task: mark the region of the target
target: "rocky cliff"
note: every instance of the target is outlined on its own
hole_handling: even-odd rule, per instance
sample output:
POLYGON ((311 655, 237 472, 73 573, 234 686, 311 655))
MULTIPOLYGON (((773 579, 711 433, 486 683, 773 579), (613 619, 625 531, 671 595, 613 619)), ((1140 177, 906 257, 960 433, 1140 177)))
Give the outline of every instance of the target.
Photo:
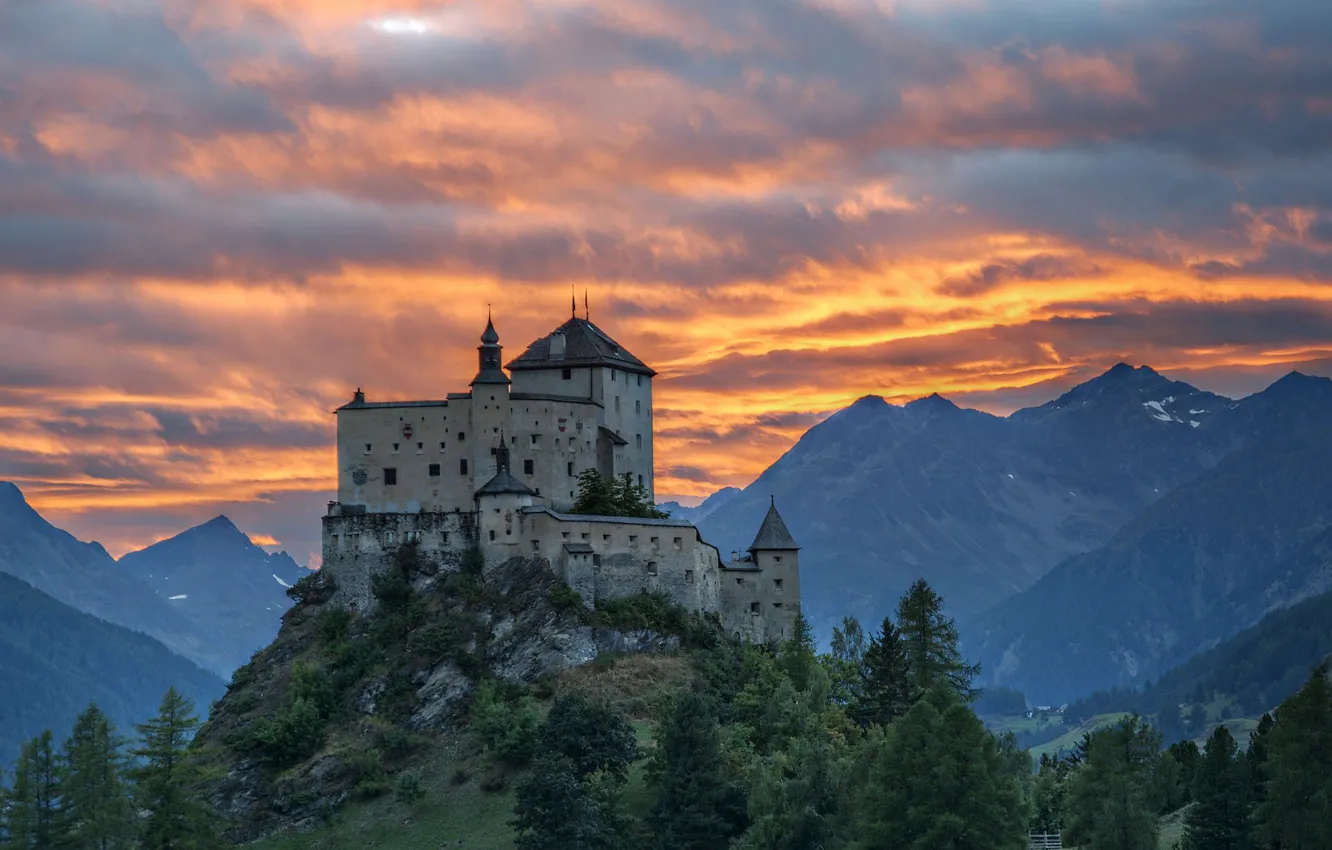
POLYGON ((604 625, 605 619, 590 614, 541 559, 510 559, 478 577, 419 561, 405 548, 396 571, 375 584, 380 605, 371 617, 354 617, 331 602, 334 589, 328 580, 313 576, 293 592, 302 601, 286 613, 277 639, 240 670, 196 739, 195 751, 210 775, 207 792, 212 804, 231 821, 228 836, 238 842, 321 823, 349 801, 386 788, 386 778, 433 749, 460 745, 456 733, 465 727, 472 695, 479 681, 490 677, 512 686, 541 684, 607 654, 669 653, 679 648, 681 638, 647 630, 604 625))

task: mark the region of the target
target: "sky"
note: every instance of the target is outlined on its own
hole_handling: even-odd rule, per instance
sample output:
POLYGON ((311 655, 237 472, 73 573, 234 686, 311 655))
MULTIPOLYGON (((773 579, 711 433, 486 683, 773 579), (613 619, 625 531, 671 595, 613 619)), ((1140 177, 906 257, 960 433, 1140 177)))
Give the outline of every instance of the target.
POLYGON ((0 468, 51 521, 120 555, 225 512, 259 542, 314 557, 319 515, 335 484, 334 409, 362 385, 372 398, 432 398, 466 387, 488 307, 511 357, 568 317, 570 294, 587 292, 593 320, 656 369, 658 498, 701 497, 724 485, 746 485, 820 418, 868 393, 900 402, 934 392, 995 413, 1043 401, 1123 360, 1235 396, 1332 352, 1332 8, 1325 0, 462 0, 0 0, 0 468))

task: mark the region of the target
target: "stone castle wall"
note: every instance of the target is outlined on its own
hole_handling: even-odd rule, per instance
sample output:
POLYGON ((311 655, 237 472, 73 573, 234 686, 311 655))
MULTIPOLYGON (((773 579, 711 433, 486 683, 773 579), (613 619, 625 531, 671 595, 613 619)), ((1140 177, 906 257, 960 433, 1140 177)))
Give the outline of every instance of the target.
POLYGON ((389 569, 401 544, 415 542, 421 557, 445 570, 459 569, 465 549, 477 543, 490 567, 516 557, 540 559, 590 606, 600 601, 659 592, 688 610, 716 616, 727 632, 759 644, 787 638, 799 608, 798 582, 793 588, 785 570, 764 569, 755 561, 722 562, 715 548, 701 539, 696 527, 686 522, 561 514, 545 507, 505 505, 492 516, 467 512, 392 514, 345 513, 336 505, 324 519, 324 567, 336 581, 338 601, 354 610, 369 611, 374 604, 370 578, 389 569))

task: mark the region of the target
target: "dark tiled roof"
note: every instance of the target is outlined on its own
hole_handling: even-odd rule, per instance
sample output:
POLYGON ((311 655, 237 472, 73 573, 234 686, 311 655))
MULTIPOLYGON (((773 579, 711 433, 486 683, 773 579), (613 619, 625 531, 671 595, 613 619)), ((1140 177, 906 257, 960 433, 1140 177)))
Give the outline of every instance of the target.
POLYGON ((505 494, 534 495, 532 490, 512 476, 508 471, 502 469, 486 484, 477 491, 475 496, 505 494))
POLYGON ((563 546, 564 550, 572 554, 591 554, 595 551, 591 545, 579 542, 581 543, 565 543, 563 546))
POLYGON ((755 538, 748 551, 765 550, 796 550, 800 549, 777 510, 774 502, 771 506, 755 538))
POLYGON ((545 505, 522 506, 521 511, 525 514, 545 513, 560 521, 572 522, 610 523, 628 525, 665 527, 696 530, 692 523, 685 520, 671 519, 656 519, 644 518, 561 513, 556 511, 545 505))
POLYGON ((339 410, 366 409, 444 407, 448 406, 447 400, 394 401, 386 402, 368 402, 361 400, 354 400, 336 409, 339 410))
POLYGON ((568 320, 551 334, 532 343, 523 354, 509 363, 506 368, 512 371, 589 366, 615 367, 631 373, 655 376, 655 372, 589 321, 575 317, 568 320), (552 356, 552 338, 557 334, 564 334, 565 350, 562 356, 552 356))

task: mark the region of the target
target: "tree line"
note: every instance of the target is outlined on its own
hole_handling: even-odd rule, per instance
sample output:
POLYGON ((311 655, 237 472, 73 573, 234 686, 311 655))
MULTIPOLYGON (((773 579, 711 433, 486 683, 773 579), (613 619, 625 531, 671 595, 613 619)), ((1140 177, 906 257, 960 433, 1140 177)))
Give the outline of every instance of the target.
POLYGON ((203 850, 220 845, 217 816, 191 793, 199 774, 187 753, 198 720, 191 703, 173 688, 165 693, 157 716, 136 727, 137 737, 132 742, 119 735, 114 725, 95 704, 80 713, 67 740, 58 749, 49 729, 25 744, 0 793, 0 850, 203 850))
POLYGON ((1071 755, 1034 762, 1012 735, 987 732, 971 705, 982 695, 973 684, 979 671, 958 654, 956 630, 933 590, 921 580, 871 634, 852 618, 835 630, 830 653, 818 654, 803 618, 793 639, 774 652, 719 644, 697 653, 701 681, 660 708, 646 770, 652 802, 646 814, 631 818, 622 799, 629 765, 640 757, 629 722, 612 708, 575 695, 561 697, 543 722, 532 704, 519 696, 507 720, 504 699, 491 689, 480 703, 484 738, 517 762, 530 761, 531 770, 518 786, 513 822, 520 850, 712 850, 911 850, 944 847, 954 850, 1018 850, 1027 846, 1030 832, 1063 832, 1064 844, 1092 850, 1156 850, 1161 815, 1185 810, 1184 850, 1275 850, 1279 848, 1332 847, 1332 697, 1325 669, 1260 725, 1245 753, 1224 727, 1218 727, 1202 750, 1189 740, 1164 748, 1159 730, 1137 715, 1085 736, 1071 755))

